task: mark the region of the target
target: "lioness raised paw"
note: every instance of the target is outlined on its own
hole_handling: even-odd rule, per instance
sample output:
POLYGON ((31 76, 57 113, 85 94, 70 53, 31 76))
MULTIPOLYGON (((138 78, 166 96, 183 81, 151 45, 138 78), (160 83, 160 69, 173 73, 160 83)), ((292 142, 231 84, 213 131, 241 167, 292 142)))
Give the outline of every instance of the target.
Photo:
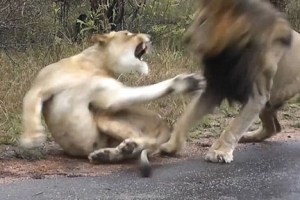
POLYGON ((29 149, 38 147, 42 146, 45 141, 46 141, 47 137, 47 135, 42 131, 36 131, 32 132, 26 132, 19 138, 19 142, 20 146, 26 149, 29 149))
POLYGON ((204 77, 200 75, 192 73, 193 74, 181 74, 176 76, 173 80, 174 80, 174 84, 172 88, 172 90, 173 88, 175 93, 183 93, 190 92, 198 90, 203 90, 206 86, 206 82, 204 77))

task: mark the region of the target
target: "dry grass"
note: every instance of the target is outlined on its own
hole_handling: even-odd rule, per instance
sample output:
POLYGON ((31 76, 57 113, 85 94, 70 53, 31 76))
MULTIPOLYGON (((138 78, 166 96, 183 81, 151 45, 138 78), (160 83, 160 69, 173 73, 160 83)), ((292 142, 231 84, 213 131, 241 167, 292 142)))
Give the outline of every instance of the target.
MULTIPOLYGON (((65 45, 61 45, 55 49, 50 49, 35 50, 31 49, 25 52, 0 52, 0 61, 2 68, 0 76, 1 80, 0 89, 0 144, 14 144, 18 136, 22 131, 21 117, 22 107, 22 100, 26 91, 29 89, 31 82, 39 70, 44 66, 56 61, 61 58, 66 57, 81 51, 86 46, 78 46, 74 45, 70 46, 65 45)), ((139 74, 123 75, 119 76, 119 80, 128 85, 132 86, 152 84, 172 77, 182 73, 199 72, 197 67, 190 57, 181 52, 173 51, 167 46, 161 46, 153 49, 152 53, 145 58, 148 62, 150 66, 150 75, 141 77, 139 74)), ((188 96, 168 96, 168 97, 143 105, 157 111, 160 115, 173 124, 185 108, 186 104, 191 100, 188 96)), ((203 124, 199 129, 213 127, 214 123, 211 124, 209 118, 204 120, 203 124)), ((197 134, 193 133, 192 136, 198 135, 198 126, 197 134)))
MULTIPOLYGON (((35 25, 27 29, 16 29, 18 30, 15 38, 9 36, 16 34, 14 31, 10 32, 3 36, 5 41, 11 38, 14 44, 19 42, 26 43, 23 39, 34 40, 38 44, 54 44, 46 48, 41 47, 27 50, 22 52, 8 51, 0 51, 0 130, 0 144, 11 144, 15 143, 17 137, 22 131, 21 120, 22 100, 38 70, 50 63, 54 62, 63 57, 69 56, 82 50, 84 46, 71 45, 61 39, 57 38, 53 41, 52 35, 59 35, 60 31, 66 28, 53 22, 54 14, 52 4, 43 4, 44 8, 41 17, 32 19, 35 25)), ((154 35, 157 43, 169 39, 168 44, 177 49, 181 49, 181 45, 177 40, 181 37, 185 27, 190 23, 192 12, 195 8, 192 0, 168 1, 153 1, 144 9, 139 17, 134 23, 142 32, 147 31, 154 35)), ((182 72, 197 72, 197 66, 191 60, 191 58, 178 51, 174 51, 170 50, 169 46, 162 46, 157 49, 147 58, 151 67, 151 74, 147 77, 141 77, 136 74, 130 76, 121 76, 120 80, 129 85, 144 85, 157 82, 176 75, 182 72)), ((229 108, 226 103, 221 108, 216 110, 215 114, 206 117, 199 126, 195 127, 190 133, 191 137, 208 136, 214 136, 218 135, 231 118, 237 113, 237 108, 229 108)), ((169 97, 144 105, 158 112, 173 124, 184 109, 190 98, 179 96, 177 97, 169 97)), ((299 4, 298 0, 291 0, 287 6, 286 11, 294 27, 299 30, 299 4)), ((79 14, 87 11, 89 5, 83 2, 83 4, 73 8, 70 11, 69 25, 71 26, 79 14)), ((283 119, 290 115, 291 111, 295 116, 300 110, 297 106, 290 111, 289 107, 297 104, 289 104, 284 112, 283 119)), ((41 10, 39 1, 33 1, 32 8, 35 11, 41 10)), ((291 126, 300 127, 299 123, 290 120, 291 126)), ((26 14, 32 14, 32 11, 26 14)), ((297 119, 296 116, 291 119, 297 119)), ((31 16, 26 16, 30 19, 31 16)))
MULTIPOLYGON (((86 46, 68 45, 61 44, 54 49, 29 49, 25 52, 4 51, 0 52, 0 61, 1 69, 0 80, 1 80, 0 89, 0 144, 14 144, 18 136, 22 131, 21 117, 22 107, 22 100, 26 91, 29 89, 31 82, 41 68, 61 58, 69 56, 81 51, 86 46)), ((142 77, 138 74, 126 75, 122 75, 118 78, 126 84, 132 86, 152 84, 174 76, 180 73, 196 71, 194 63, 190 59, 179 52, 173 52, 167 47, 162 46, 151 53, 144 59, 147 59, 151 67, 151 71, 150 75, 146 77, 142 77)), ((183 111, 185 105, 188 100, 188 97, 175 96, 177 97, 169 97, 144 105, 157 111, 163 116, 173 123, 175 118, 183 111)))
MULTIPOLYGON (((61 45, 53 49, 34 50, 30 49, 25 52, 0 52, 0 61, 1 71, 0 78, 1 82, 0 87, 0 144, 15 144, 17 138, 22 131, 21 119, 22 105, 22 100, 25 93, 28 89, 37 72, 44 66, 56 61, 61 58, 72 55, 82 50, 86 46, 68 45, 61 45)), ((138 74, 120 76, 119 79, 126 84, 132 86, 152 84, 174 76, 180 73, 188 72, 199 72, 197 65, 192 61, 191 57, 180 52, 171 50, 166 46, 160 46, 145 58, 148 62, 151 70, 150 75, 146 77, 142 77, 138 74)), ((190 138, 208 137, 212 136, 215 137, 219 135, 230 119, 236 115, 239 108, 238 106, 230 107, 225 102, 215 113, 204 118, 202 123, 190 130, 190 138)), ((185 108, 190 99, 188 96, 168 96, 168 97, 146 104, 145 106, 156 111, 172 124, 173 124, 185 108)), ((299 123, 294 122, 299 119, 300 108, 293 100, 285 108, 283 114, 280 119, 288 121, 288 126, 295 128, 300 128, 299 123)), ((251 129, 257 128, 257 122, 251 129)))

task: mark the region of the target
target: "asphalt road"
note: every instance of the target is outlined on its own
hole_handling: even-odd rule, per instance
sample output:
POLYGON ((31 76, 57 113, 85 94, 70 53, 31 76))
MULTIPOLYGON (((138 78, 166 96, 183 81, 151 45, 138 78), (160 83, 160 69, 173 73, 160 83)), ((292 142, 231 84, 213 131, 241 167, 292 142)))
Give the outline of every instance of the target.
POLYGON ((247 147, 235 152, 235 159, 233 163, 229 164, 221 164, 207 163, 202 159, 185 161, 178 163, 156 167, 151 178, 140 178, 136 171, 126 171, 111 175, 100 177, 55 178, 53 179, 35 180, 9 184, 0 186, 0 200, 41 200, 45 199, 58 200, 93 200, 120 199, 124 200, 139 199, 170 199, 179 200, 191 199, 234 200, 300 200, 300 142, 294 142, 284 143, 274 142, 265 144, 248 145, 247 147))

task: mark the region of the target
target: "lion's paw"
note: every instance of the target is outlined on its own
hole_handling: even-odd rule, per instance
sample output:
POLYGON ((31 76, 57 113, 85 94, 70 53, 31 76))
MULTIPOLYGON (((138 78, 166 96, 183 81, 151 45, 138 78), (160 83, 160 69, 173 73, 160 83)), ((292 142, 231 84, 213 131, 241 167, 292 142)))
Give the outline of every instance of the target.
POLYGON ((174 79, 174 83, 173 88, 175 93, 191 92, 193 91, 200 90, 204 90, 206 86, 206 81, 204 77, 200 75, 192 73, 193 74, 183 74, 177 75, 174 79))
POLYGON ((167 142, 161 145, 159 150, 161 155, 173 157, 174 156, 179 152, 181 148, 179 148, 179 145, 177 145, 169 141, 170 142, 167 142))
POLYGON ((233 160, 233 155, 231 151, 214 150, 208 150, 210 151, 206 154, 205 159, 206 161, 213 162, 227 163, 231 163, 233 160))
POLYGON ((39 147, 43 145, 43 144, 46 140, 47 139, 47 135, 43 132, 41 131, 37 131, 39 132, 29 133, 25 133, 19 138, 19 142, 20 146, 26 149, 29 149, 39 147))

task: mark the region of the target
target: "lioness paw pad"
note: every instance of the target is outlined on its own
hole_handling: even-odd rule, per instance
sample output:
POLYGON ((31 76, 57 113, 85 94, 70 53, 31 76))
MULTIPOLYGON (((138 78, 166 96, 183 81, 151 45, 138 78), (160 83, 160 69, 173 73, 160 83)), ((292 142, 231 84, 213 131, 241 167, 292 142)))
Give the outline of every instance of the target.
POLYGON ((204 77, 200 75, 192 73, 193 74, 183 74, 176 76, 174 80, 175 81, 174 90, 178 92, 189 92, 197 90, 201 90, 205 89, 206 85, 206 81, 204 77))

